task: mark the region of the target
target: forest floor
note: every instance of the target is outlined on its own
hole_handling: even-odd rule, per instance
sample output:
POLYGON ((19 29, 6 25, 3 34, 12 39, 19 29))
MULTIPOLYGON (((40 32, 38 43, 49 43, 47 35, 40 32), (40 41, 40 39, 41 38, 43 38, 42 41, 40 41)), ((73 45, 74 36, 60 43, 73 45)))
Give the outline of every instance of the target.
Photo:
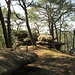
POLYGON ((38 57, 37 61, 26 66, 25 66, 18 71, 15 75, 75 75, 75 56, 70 56, 72 55, 65 54, 57 50, 53 49, 48 49, 45 47, 40 47, 34 50, 30 48, 29 47, 29 51, 34 52, 38 55, 38 57))

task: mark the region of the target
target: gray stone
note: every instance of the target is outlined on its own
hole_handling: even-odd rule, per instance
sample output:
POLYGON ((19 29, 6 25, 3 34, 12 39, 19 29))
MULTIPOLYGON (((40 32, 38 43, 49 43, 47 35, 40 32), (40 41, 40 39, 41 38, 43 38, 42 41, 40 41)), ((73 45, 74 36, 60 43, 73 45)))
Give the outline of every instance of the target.
POLYGON ((11 75, 16 71, 22 66, 24 65, 24 66, 33 62, 37 60, 38 57, 37 54, 29 52, 18 50, 14 51, 10 51, 6 50, 8 51, 3 50, 5 51, 0 51, 0 75, 11 75))

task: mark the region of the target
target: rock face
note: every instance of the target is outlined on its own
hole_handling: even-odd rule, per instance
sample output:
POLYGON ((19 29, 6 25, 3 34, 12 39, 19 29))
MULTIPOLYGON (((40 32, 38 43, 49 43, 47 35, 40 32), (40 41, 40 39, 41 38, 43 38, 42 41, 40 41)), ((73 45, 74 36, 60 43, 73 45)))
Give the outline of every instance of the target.
POLYGON ((38 41, 47 41, 52 40, 52 36, 50 35, 41 35, 38 37, 38 41))
POLYGON ((14 51, 10 51, 6 50, 8 51, 5 50, 4 51, 0 51, 0 75, 11 75, 21 67, 31 63, 37 60, 38 57, 37 54, 29 52, 27 52, 23 50, 24 51, 18 50, 14 51))
POLYGON ((35 43, 38 45, 45 45, 43 46, 49 45, 49 41, 51 41, 52 37, 53 36, 47 35, 41 35, 38 37, 38 41, 35 43))
MULTIPOLYGON (((53 48, 52 45, 51 39, 52 41, 52 36, 50 35, 41 35, 38 37, 38 41, 35 43, 41 45, 48 46, 48 48, 53 48)), ((65 44, 61 42, 56 42, 54 39, 54 44, 56 49, 59 50, 60 50, 61 46, 65 44)))
POLYGON ((36 44, 45 45, 49 45, 49 41, 53 40, 52 39, 52 36, 50 35, 40 35, 38 38, 38 42, 37 40, 36 44))

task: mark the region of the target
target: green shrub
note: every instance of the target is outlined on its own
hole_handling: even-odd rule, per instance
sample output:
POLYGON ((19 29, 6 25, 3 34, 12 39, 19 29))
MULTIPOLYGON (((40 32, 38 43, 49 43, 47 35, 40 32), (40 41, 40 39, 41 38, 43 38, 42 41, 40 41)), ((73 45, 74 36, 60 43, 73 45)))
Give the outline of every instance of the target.
POLYGON ((23 41, 24 38, 28 37, 27 31, 16 31, 15 34, 15 36, 17 36, 19 40, 19 41, 23 41))

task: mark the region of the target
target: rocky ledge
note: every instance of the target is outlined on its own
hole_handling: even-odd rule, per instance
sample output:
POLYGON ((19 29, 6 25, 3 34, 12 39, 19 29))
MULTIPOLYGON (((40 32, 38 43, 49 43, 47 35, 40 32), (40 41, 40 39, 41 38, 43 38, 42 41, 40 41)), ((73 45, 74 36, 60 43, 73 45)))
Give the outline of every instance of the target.
POLYGON ((13 51, 9 50, 1 50, 0 53, 0 75, 11 75, 16 71, 21 68, 21 67, 36 61, 38 57, 37 54, 26 51, 22 50, 17 50, 13 51))

